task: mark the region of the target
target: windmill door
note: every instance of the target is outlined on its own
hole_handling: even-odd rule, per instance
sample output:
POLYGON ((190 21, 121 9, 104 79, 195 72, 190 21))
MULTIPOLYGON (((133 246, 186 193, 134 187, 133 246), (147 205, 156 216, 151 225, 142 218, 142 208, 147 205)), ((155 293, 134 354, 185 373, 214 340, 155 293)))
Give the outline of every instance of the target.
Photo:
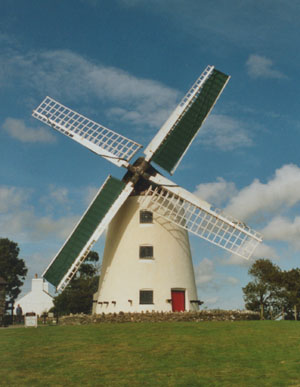
POLYGON ((171 291, 172 303, 172 311, 174 312, 185 311, 185 291, 183 290, 173 290, 171 291))

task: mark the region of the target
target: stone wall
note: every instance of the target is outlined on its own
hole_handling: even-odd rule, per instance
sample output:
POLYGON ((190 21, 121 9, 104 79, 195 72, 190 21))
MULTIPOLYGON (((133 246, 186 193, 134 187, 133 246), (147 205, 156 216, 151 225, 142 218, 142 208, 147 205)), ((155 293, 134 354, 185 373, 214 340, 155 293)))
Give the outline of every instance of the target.
POLYGON ((121 323, 132 322, 136 323, 143 322, 187 322, 194 321, 192 322, 213 321, 234 321, 255 320, 259 320, 259 313, 250 311, 242 311, 236 310, 232 311, 224 310, 205 310, 197 312, 182 312, 174 313, 156 312, 134 313, 124 313, 122 312, 118 313, 94 315, 87 315, 81 314, 65 316, 59 318, 59 325, 74 325, 95 324, 104 322, 107 323, 121 323))

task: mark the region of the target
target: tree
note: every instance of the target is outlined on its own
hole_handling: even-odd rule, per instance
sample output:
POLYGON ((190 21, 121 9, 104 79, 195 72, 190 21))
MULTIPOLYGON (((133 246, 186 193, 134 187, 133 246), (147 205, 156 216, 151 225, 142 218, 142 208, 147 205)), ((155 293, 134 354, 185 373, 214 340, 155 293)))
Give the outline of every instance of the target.
POLYGON ((90 251, 86 259, 81 265, 78 271, 77 278, 80 277, 88 278, 97 275, 99 268, 97 265, 98 261, 99 261, 99 257, 98 253, 94 251, 90 251))
POLYGON ((298 320, 298 316, 300 309, 300 269, 298 268, 296 269, 292 269, 288 271, 284 271, 282 274, 282 285, 284 289, 284 309, 286 314, 286 318, 289 319, 295 318, 293 319, 298 320))
POLYGON ((266 317, 271 319, 273 314, 277 314, 281 311, 283 294, 282 287, 282 273, 280 268, 267 259, 260 259, 255 261, 248 271, 248 274, 253 277, 253 281, 249 282, 243 289, 244 295, 245 305, 247 309, 260 312, 262 318, 266 317))
POLYGON ((24 260, 18 257, 20 249, 19 250, 18 244, 6 238, 0 238, 0 277, 3 277, 7 283, 6 288, 6 297, 9 301, 13 302, 21 292, 20 288, 23 284, 23 280, 24 280, 28 270, 26 267, 24 260))
POLYGON ((69 284, 64 290, 64 291, 54 298, 54 311, 60 315, 83 313, 87 314, 91 313, 93 300, 93 294, 97 291, 99 278, 98 274, 99 270, 97 263, 99 260, 98 252, 90 251, 84 263, 80 267, 75 277, 71 280, 69 284))

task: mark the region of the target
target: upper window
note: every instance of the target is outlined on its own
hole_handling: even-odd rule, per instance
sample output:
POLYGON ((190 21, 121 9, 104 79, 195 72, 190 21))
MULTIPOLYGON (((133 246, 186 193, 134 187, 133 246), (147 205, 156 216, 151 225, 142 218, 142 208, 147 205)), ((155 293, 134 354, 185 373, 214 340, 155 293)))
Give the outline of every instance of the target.
POLYGON ((139 253, 139 258, 146 259, 152 259, 153 257, 153 246, 149 245, 147 246, 140 246, 139 253))
POLYGON ((145 224, 153 223, 153 213, 150 211, 145 210, 141 210, 140 213, 140 223, 144 224, 147 223, 145 224))
POLYGON ((142 304, 153 304, 153 290, 140 290, 139 299, 139 303, 142 304))

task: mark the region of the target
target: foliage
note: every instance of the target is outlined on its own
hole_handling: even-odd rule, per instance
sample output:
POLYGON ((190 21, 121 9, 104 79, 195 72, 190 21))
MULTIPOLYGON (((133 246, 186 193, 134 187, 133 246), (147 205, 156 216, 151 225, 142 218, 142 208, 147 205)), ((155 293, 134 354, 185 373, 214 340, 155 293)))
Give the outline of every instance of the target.
POLYGON ((260 259, 255 261, 253 265, 249 268, 248 274, 254 279, 243 288, 246 309, 264 313, 264 317, 270 318, 272 315, 280 313, 282 304, 281 272, 280 268, 267 259, 260 259))
POLYGON ((251 266, 248 272, 254 280, 250 282, 243 288, 245 304, 246 308, 250 310, 263 312, 263 318, 272 318, 281 313, 284 312, 286 319, 291 319, 298 318, 300 309, 300 269, 292 269, 288 271, 283 271, 276 265, 267 259, 259 259, 251 266))
POLYGON ((298 319, 300 308, 300 269, 298 268, 296 269, 292 269, 289 271, 284 271, 282 274, 282 283, 283 291, 284 309, 286 314, 286 318, 290 319, 295 318, 295 312, 298 319))
POLYGON ((84 263, 80 267, 75 277, 71 280, 69 284, 64 290, 64 291, 54 298, 54 306, 53 311, 60 315, 83 313, 87 314, 92 312, 93 294, 97 291, 99 278, 98 273, 99 269, 96 263, 99 261, 99 257, 97 253, 91 250, 84 263))
POLYGON ((6 238, 0 238, 0 277, 3 277, 7 283, 6 288, 6 298, 11 301, 15 300, 21 291, 20 288, 23 284, 23 280, 24 280, 28 270, 26 267, 24 260, 18 257, 20 249, 19 250, 18 244, 6 238))
POLYGON ((300 384, 299 367, 299 346, 300 334, 298 322, 288 321, 275 322, 271 321, 241 321, 243 322, 159 323, 129 323, 119 324, 107 323, 79 326, 47 326, 34 329, 25 328, 1 330, 0 363, 0 378, 2 386, 165 386, 296 386, 300 384))
POLYGON ((72 313, 74 314, 79 313, 83 313, 87 314, 91 313, 93 299, 93 295, 97 290, 99 278, 98 276, 95 276, 91 278, 74 278, 71 282, 61 294, 54 298, 54 311, 60 315, 64 315, 72 313))
POLYGON ((81 265, 78 271, 77 277, 78 279, 78 274, 80 278, 87 278, 92 277, 96 275, 99 269, 97 265, 98 260, 99 262, 99 257, 98 253, 94 251, 90 251, 86 259, 81 265))

